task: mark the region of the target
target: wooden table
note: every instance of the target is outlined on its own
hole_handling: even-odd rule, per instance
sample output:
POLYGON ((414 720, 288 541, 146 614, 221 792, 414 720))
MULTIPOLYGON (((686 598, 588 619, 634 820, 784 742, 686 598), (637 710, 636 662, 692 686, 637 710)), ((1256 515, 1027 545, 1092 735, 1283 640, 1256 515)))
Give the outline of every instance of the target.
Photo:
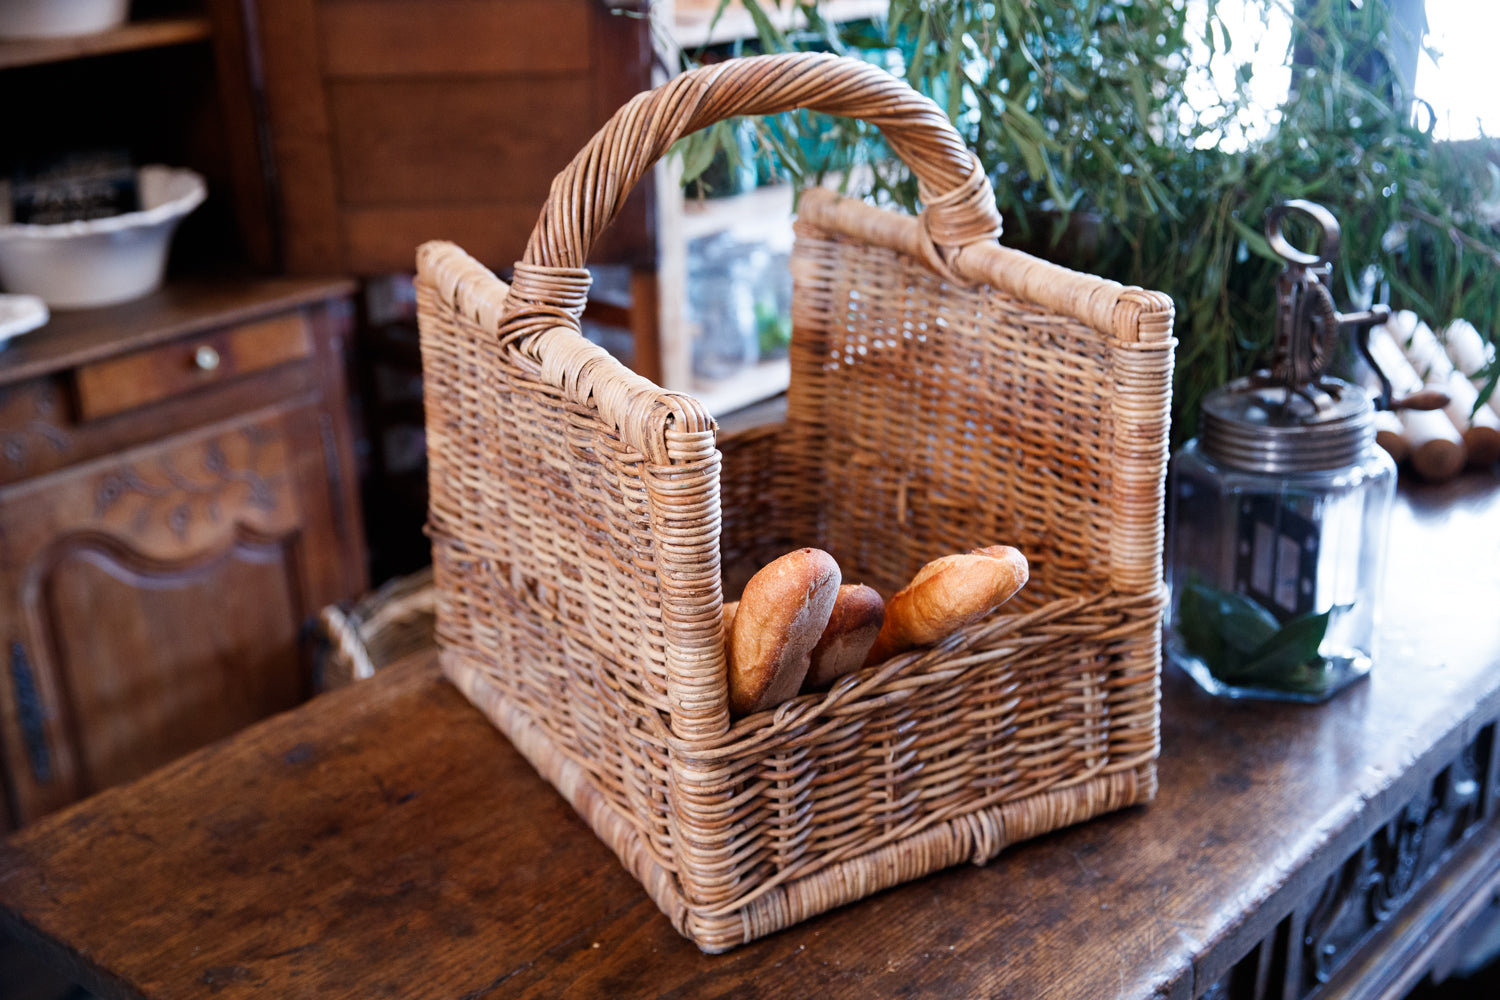
POLYGON ((19 831, 0 852, 3 925, 104 997, 464 997, 984 996, 1021 998, 1398 996, 1500 884, 1500 744, 1500 490, 1489 476, 1404 496, 1396 516, 1383 644, 1374 674, 1323 708, 1212 701, 1170 668, 1166 671, 1159 801, 1013 848, 985 868, 960 867, 881 894, 719 957, 706 957, 677 936, 611 854, 436 672, 430 658, 411 661, 19 831))

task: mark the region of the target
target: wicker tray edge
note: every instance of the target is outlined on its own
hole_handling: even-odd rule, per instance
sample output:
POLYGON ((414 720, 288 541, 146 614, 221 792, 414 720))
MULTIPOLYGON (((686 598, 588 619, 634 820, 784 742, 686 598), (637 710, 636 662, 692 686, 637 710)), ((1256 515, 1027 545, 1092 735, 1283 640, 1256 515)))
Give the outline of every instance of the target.
POLYGON ((439 658, 444 675, 499 729, 545 781, 556 790, 633 875, 678 932, 708 954, 719 954, 836 908, 965 861, 982 866, 1009 846, 1107 813, 1153 800, 1157 790, 1156 756, 1127 771, 1102 774, 1073 785, 982 808, 936 824, 915 835, 789 881, 728 913, 696 912, 680 892, 676 875, 652 856, 635 826, 595 789, 585 771, 561 752, 529 715, 506 702, 457 651, 443 649, 439 658))

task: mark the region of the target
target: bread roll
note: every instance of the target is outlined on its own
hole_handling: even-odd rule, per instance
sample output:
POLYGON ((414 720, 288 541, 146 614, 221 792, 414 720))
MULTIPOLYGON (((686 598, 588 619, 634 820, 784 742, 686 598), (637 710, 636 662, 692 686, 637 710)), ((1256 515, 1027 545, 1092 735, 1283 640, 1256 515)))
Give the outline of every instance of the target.
POLYGON ((731 601, 724 604, 722 608, 722 630, 727 649, 729 639, 737 613, 739 605, 739 601, 731 601))
POLYGON ((817 690, 827 688, 840 677, 861 667, 881 628, 884 616, 884 601, 876 590, 863 584, 845 584, 840 586, 829 621, 821 637, 811 653, 811 665, 803 685, 803 690, 817 690))
POLYGON ((727 644, 730 713, 742 717, 776 705, 798 693, 810 666, 810 654, 828 624, 842 579, 834 558, 820 549, 803 548, 782 556, 759 571, 748 582, 741 597, 727 644))
POLYGON ((1018 592, 1030 578, 1026 556, 1010 546, 993 546, 964 554, 948 555, 930 562, 920 570, 909 585, 887 601, 884 624, 866 660, 867 664, 879 663, 902 652, 932 644, 987 615, 1018 592))

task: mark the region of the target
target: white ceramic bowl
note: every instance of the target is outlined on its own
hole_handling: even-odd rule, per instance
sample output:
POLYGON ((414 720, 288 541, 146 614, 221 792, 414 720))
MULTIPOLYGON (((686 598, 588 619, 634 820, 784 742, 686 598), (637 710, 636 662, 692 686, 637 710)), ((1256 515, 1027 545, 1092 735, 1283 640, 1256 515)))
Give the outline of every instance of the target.
POLYGON ((61 37, 101 32, 118 26, 124 22, 128 14, 129 0, 0 0, 0 37, 13 38, 61 37))
POLYGON ((146 295, 161 285, 171 238, 181 220, 207 197, 203 178, 190 170, 153 165, 140 168, 138 176, 142 210, 99 219, 54 225, 10 224, 8 196, 0 198, 0 284, 9 292, 36 295, 54 309, 98 307, 126 301, 146 295))

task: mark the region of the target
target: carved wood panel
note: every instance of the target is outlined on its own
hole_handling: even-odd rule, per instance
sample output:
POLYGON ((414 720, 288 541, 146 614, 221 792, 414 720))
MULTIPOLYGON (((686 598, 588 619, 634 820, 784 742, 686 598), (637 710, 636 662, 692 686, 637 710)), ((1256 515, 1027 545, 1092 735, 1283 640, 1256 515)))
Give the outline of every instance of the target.
POLYGON ((1272 934, 1260 942, 1224 976, 1198 991, 1207 1000, 1316 1000, 1322 987, 1330 983, 1356 952, 1380 932, 1465 840, 1496 819, 1494 802, 1500 777, 1495 766, 1497 722, 1492 721, 1459 751, 1419 793, 1389 809, 1374 832, 1324 878, 1314 884, 1272 934))
POLYGON ((38 379, 16 385, 0 387, 0 482, 12 481, 58 466, 69 455, 72 445, 64 395, 57 382, 50 379, 38 379))
POLYGON ((183 753, 296 703, 310 692, 300 638, 305 623, 322 605, 346 595, 337 494, 337 457, 324 446, 324 414, 308 406, 265 411, 0 490, 0 623, 9 659, 0 708, 0 734, 18 823, 97 790, 135 777, 183 753))
POLYGON ((77 787, 82 794, 130 780, 186 752, 299 702, 307 693, 297 645, 301 615, 297 576, 297 535, 277 539, 237 538, 229 547, 196 564, 153 564, 102 538, 78 535, 49 568, 33 608, 50 648, 52 666, 67 694, 77 750, 77 787))
MULTIPOLYGON (((88 525, 109 534, 129 536, 143 553, 167 561, 220 543, 234 525, 251 525, 270 532, 289 527, 297 521, 296 500, 291 496, 286 436, 272 425, 250 425, 225 433, 217 433, 170 451, 153 453, 136 460, 113 464, 99 474, 88 478, 93 508, 76 526, 88 525)), ((83 493, 74 488, 69 499, 80 515, 83 493)))

